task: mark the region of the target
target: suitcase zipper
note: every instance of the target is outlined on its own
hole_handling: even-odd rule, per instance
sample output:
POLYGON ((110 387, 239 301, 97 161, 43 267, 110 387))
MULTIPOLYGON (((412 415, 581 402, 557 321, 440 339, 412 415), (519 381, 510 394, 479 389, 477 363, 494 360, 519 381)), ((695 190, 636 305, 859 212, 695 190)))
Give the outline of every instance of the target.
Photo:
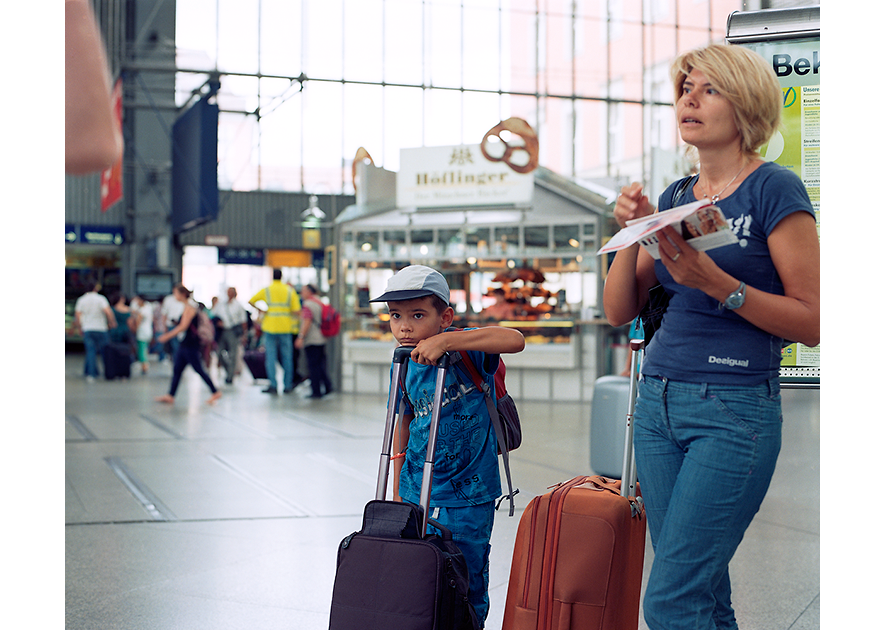
POLYGON ((532 569, 533 557, 535 550, 535 545, 536 529, 538 517, 538 511, 541 503, 542 497, 538 496, 535 500, 531 517, 530 541, 528 547, 528 555, 522 595, 521 599, 525 608, 528 608, 528 595, 532 569))
POLYGON ((550 630, 552 623, 553 597, 552 588, 555 580, 556 564, 556 556, 558 548, 558 533, 561 522, 563 504, 569 492, 574 488, 583 484, 586 479, 583 475, 572 479, 556 488, 551 492, 547 526, 545 534, 545 542, 542 563, 542 587, 537 610, 537 630, 550 630), (546 586, 543 584, 546 578, 546 586))

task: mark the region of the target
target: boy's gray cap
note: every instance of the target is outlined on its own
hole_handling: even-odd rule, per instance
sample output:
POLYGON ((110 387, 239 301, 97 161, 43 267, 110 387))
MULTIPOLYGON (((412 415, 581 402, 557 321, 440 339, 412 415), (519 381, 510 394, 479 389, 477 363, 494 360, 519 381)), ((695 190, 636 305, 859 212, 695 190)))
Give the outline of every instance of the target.
POLYGON ((419 265, 411 265, 402 269, 390 278, 386 287, 386 291, 378 297, 371 299, 370 302, 386 302, 413 299, 430 295, 436 295, 449 306, 450 300, 450 293, 448 285, 443 275, 430 267, 419 265))

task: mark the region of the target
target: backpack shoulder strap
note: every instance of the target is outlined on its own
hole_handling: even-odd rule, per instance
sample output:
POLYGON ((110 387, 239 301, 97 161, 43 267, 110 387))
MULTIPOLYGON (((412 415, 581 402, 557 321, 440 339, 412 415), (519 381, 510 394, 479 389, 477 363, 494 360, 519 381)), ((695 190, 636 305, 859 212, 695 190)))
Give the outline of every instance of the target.
POLYGON ((679 203, 684 194, 692 183, 696 178, 698 174, 692 174, 681 181, 674 192, 670 208, 676 207, 679 203))
POLYGON ((454 353, 459 356, 452 364, 462 370, 461 364, 463 364, 468 376, 477 388, 483 393, 489 414, 496 436, 505 472, 508 489, 508 494, 500 498, 496 506, 496 511, 505 498, 510 500, 509 516, 514 516, 514 495, 519 492, 513 490, 509 464, 509 450, 495 401, 491 399, 491 389, 479 373, 466 351, 454 353))
POLYGON ((489 391, 488 384, 485 382, 480 373, 475 366, 467 351, 456 352, 459 358, 459 361, 454 361, 455 364, 461 363, 466 370, 470 379, 483 393, 488 395, 489 391))

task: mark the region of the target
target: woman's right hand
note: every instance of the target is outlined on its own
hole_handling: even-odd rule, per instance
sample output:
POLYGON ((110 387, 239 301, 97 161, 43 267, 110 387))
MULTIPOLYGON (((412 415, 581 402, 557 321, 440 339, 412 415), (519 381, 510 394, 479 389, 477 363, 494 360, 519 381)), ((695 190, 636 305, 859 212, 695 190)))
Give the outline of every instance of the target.
POLYGON ((626 222, 635 219, 650 215, 655 212, 655 208, 643 194, 643 184, 636 182, 622 188, 621 193, 618 197, 613 212, 615 219, 620 227, 626 227, 626 222))

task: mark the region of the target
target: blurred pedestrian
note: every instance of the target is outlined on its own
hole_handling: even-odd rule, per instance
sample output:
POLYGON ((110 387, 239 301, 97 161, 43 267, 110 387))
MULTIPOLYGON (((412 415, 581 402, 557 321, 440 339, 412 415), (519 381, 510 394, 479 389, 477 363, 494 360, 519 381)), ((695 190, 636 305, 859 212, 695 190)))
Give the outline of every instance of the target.
POLYGON ((87 381, 93 382, 98 375, 97 357, 103 355, 103 351, 109 340, 108 329, 116 327, 116 320, 109 302, 106 297, 97 292, 98 287, 97 283, 92 282, 87 285, 86 293, 78 298, 74 307, 74 330, 81 330, 85 349, 84 375, 87 381))
POLYGON ((293 341, 292 334, 298 324, 296 320, 301 308, 299 297, 294 289, 281 281, 282 275, 281 269, 274 269, 271 285, 257 292, 249 301, 250 305, 263 313, 261 324, 261 335, 265 349, 265 362, 269 385, 262 393, 278 394, 276 364, 280 359, 284 375, 284 393, 294 391, 293 341), (265 310, 256 305, 262 301, 268 306, 265 310))
POLYGON ((116 292, 111 295, 109 299, 116 323, 116 326, 112 327, 109 332, 109 338, 111 343, 118 344, 131 344, 134 336, 129 324, 129 319, 131 315, 131 309, 128 303, 127 297, 122 293, 116 292))
MULTIPOLYGON (((160 338, 169 330, 177 326, 184 311, 184 305, 176 297, 172 290, 172 293, 165 297, 161 304, 160 311, 159 324, 160 338)), ((175 335, 168 338, 166 350, 173 362, 180 341, 175 335)))
POLYGON ((302 287, 302 303, 300 332, 295 343, 296 347, 304 349, 306 357, 312 392, 309 398, 318 399, 332 392, 332 384, 327 374, 326 355, 325 347, 326 340, 321 331, 323 304, 319 298, 316 287, 310 283, 302 287))
POLYGON ((246 310, 237 297, 237 290, 230 286, 227 290, 227 299, 218 301, 213 310, 217 322, 220 326, 217 353, 219 365, 226 371, 226 384, 232 384, 238 362, 244 336, 247 332, 247 323, 248 319, 246 310))
POLYGON ((135 296, 132 301, 131 309, 134 320, 135 337, 137 348, 137 358, 141 365, 141 370, 142 374, 147 374, 149 366, 149 347, 153 337, 154 322, 153 321, 153 305, 141 296, 135 296))
POLYGON ((208 386, 212 393, 207 402, 213 405, 221 396, 221 392, 217 390, 202 363, 200 342, 195 319, 198 312, 199 306, 191 297, 191 292, 182 285, 177 285, 174 289, 172 294, 184 307, 179 323, 173 328, 159 337, 159 342, 165 342, 183 332, 184 336, 175 353, 172 379, 169 394, 156 398, 158 402, 173 404, 176 393, 184 370, 187 365, 191 365, 208 386))

